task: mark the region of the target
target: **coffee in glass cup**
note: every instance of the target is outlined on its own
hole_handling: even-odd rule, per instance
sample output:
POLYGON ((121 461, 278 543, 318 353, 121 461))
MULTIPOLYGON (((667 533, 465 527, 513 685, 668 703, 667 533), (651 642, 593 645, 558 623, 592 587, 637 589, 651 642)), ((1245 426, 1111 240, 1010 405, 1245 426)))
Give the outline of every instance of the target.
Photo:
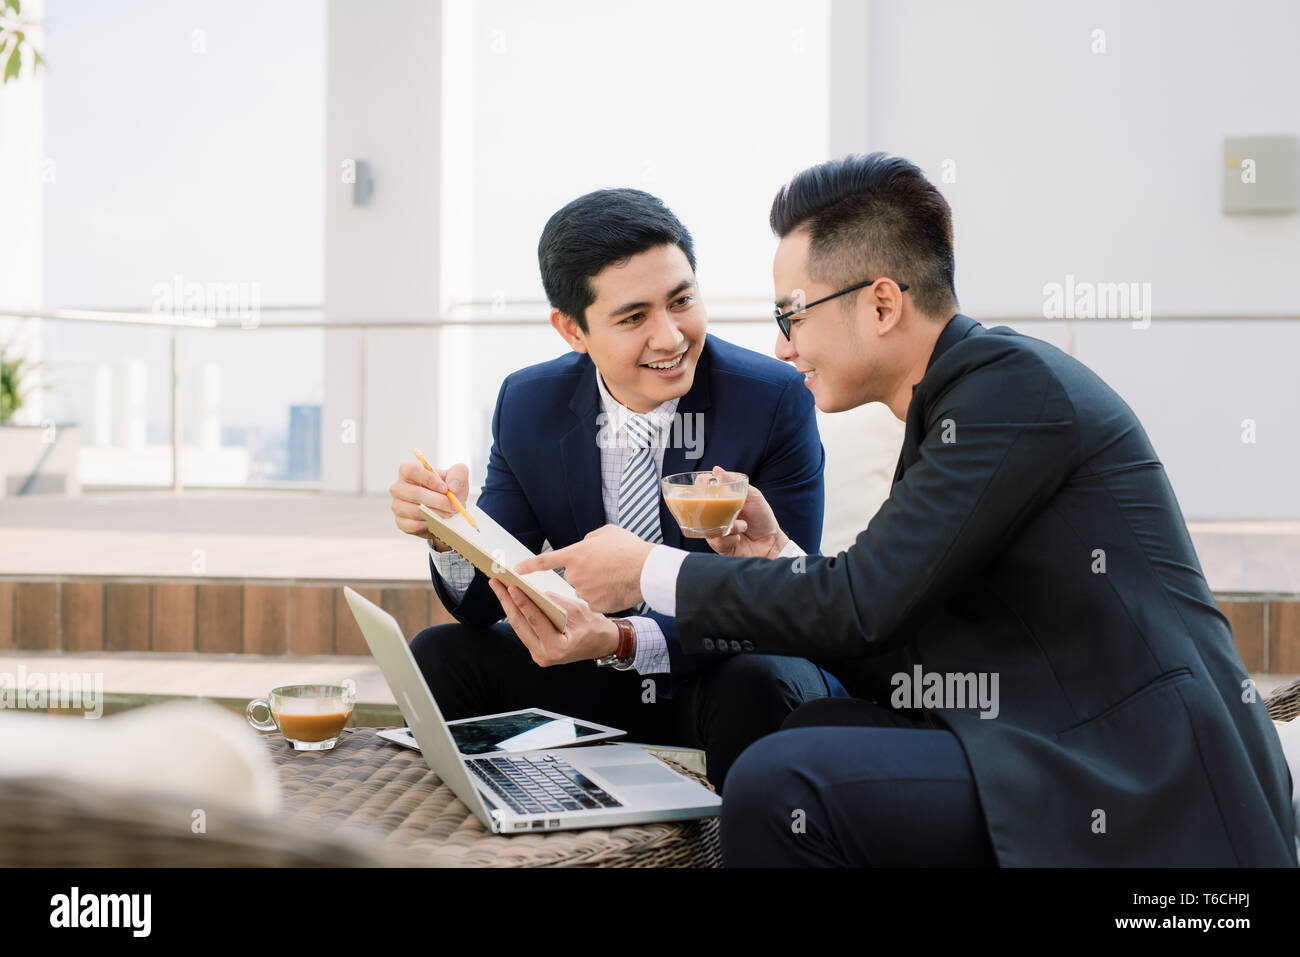
POLYGON ((723 473, 721 477, 714 471, 696 471, 670 475, 661 478, 661 489, 666 505, 677 521, 684 536, 694 538, 715 537, 727 534, 745 502, 748 491, 748 477, 742 473, 723 473))
POLYGON ((262 731, 279 730, 295 750, 328 750, 334 747, 344 727, 351 717, 355 701, 355 690, 350 681, 345 685, 303 685, 285 686, 273 689, 266 698, 255 699, 246 707, 246 718, 253 727, 262 731), (269 713, 269 719, 257 720, 253 714, 260 707, 269 713))

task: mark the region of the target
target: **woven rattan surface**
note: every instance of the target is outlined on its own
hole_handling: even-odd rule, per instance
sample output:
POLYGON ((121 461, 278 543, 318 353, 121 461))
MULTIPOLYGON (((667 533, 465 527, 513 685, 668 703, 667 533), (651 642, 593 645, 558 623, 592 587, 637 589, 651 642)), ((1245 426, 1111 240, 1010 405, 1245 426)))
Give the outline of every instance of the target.
MULTIPOLYGON (((265 737, 281 775, 285 812, 298 819, 331 827, 343 825, 372 827, 389 851, 416 865, 509 867, 546 866, 658 867, 719 866, 718 819, 506 836, 491 834, 427 765, 421 754, 380 739, 372 727, 348 730, 330 752, 297 752, 277 733, 265 737)), ((677 769, 708 786, 705 780, 677 765, 677 769)))
MULTIPOLYGON (((6 779, 0 786, 0 866, 306 866, 429 865, 504 866, 718 866, 717 819, 598 830, 501 837, 489 834, 427 767, 419 754, 378 739, 373 729, 355 729, 331 752, 293 752, 279 734, 266 735, 266 743, 280 771, 285 810, 274 819, 206 806, 201 831, 195 828, 195 803, 138 792, 118 793, 59 778, 6 779)), ((1265 704, 1274 721, 1300 719, 1299 680, 1271 694, 1265 704)))
POLYGON ((285 815, 271 817, 143 790, 121 791, 87 786, 82 782, 59 777, 45 776, 0 780, 0 867, 345 867, 394 866, 406 863, 370 834, 342 829, 328 832, 285 815))
POLYGON ((1300 715, 1300 678, 1286 686, 1275 691, 1265 701, 1266 707, 1272 719, 1279 722, 1285 722, 1297 719, 1300 715))

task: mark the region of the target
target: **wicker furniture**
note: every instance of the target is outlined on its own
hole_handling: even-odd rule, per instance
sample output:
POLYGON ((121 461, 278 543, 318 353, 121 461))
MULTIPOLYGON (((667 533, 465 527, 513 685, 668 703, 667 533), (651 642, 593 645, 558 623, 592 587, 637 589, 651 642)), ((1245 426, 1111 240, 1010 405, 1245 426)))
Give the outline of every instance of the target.
MULTIPOLYGON (((331 752, 294 752, 280 735, 267 735, 267 743, 282 774, 282 791, 286 810, 299 820, 318 822, 326 828, 363 825, 376 829, 405 863, 438 866, 514 867, 537 866, 662 867, 719 866, 718 818, 598 829, 501 836, 490 833, 431 770, 418 752, 396 746, 378 737, 374 728, 359 728, 346 732, 331 752)), ((707 785, 705 780, 678 765, 678 769, 707 785)))
POLYGON ((268 817, 140 792, 120 793, 50 776, 0 780, 0 867, 347 867, 398 866, 404 863, 370 836, 339 831, 331 834, 284 814, 268 817))
MULTIPOLYGON (((205 807, 202 833, 195 833, 194 806, 139 793, 119 794, 49 778, 0 780, 0 866, 440 866, 716 866, 719 862, 717 820, 501 837, 489 834, 413 752, 378 739, 373 728, 351 729, 332 752, 293 752, 278 733, 265 737, 281 775, 285 811, 272 819, 205 807)), ((1271 718, 1282 722, 1300 719, 1300 680, 1272 693, 1265 703, 1271 718)))
MULTIPOLYGON (((215 807, 202 808, 202 832, 195 833, 195 806, 145 793, 120 794, 78 786, 51 777, 0 781, 0 866, 342 866, 473 866, 714 867, 720 864, 717 818, 614 828, 503 836, 490 834, 428 767, 421 755, 378 738, 374 728, 348 729, 333 751, 295 752, 278 732, 264 737, 281 777, 283 809, 274 819, 215 807)), ((677 768, 707 785, 704 779, 681 766, 677 768)))
POLYGON ((1300 715, 1300 678, 1288 685, 1274 691, 1264 702, 1272 720, 1279 722, 1286 722, 1297 719, 1300 715))

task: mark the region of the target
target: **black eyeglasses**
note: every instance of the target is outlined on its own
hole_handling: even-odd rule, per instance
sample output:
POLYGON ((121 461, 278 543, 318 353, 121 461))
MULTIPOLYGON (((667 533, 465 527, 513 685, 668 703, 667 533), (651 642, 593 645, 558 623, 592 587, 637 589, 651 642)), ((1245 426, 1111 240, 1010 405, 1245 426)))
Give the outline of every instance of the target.
MULTIPOLYGON (((779 307, 774 307, 774 317, 785 339, 790 340, 791 317, 816 305, 871 285, 878 280, 868 280, 850 286, 795 309, 783 313, 779 307)), ((898 287, 900 291, 905 291, 909 288, 907 284, 899 283, 898 287)))

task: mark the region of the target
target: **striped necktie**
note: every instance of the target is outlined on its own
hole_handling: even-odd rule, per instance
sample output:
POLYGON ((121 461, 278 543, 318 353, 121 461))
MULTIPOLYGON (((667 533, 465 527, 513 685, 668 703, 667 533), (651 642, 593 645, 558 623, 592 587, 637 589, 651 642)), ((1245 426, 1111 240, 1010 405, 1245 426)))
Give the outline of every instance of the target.
POLYGON ((644 540, 657 544, 662 543, 659 513, 659 476, 652 448, 656 430, 647 415, 632 414, 625 425, 630 451, 621 476, 618 503, 618 524, 644 540))
MULTIPOLYGON (((659 508, 659 474, 651 447, 656 432, 648 416, 632 413, 625 426, 630 451, 621 476, 618 503, 618 524, 646 541, 657 544, 662 543, 659 508)), ((648 606, 642 601, 634 610, 636 614, 643 614, 648 606)))

